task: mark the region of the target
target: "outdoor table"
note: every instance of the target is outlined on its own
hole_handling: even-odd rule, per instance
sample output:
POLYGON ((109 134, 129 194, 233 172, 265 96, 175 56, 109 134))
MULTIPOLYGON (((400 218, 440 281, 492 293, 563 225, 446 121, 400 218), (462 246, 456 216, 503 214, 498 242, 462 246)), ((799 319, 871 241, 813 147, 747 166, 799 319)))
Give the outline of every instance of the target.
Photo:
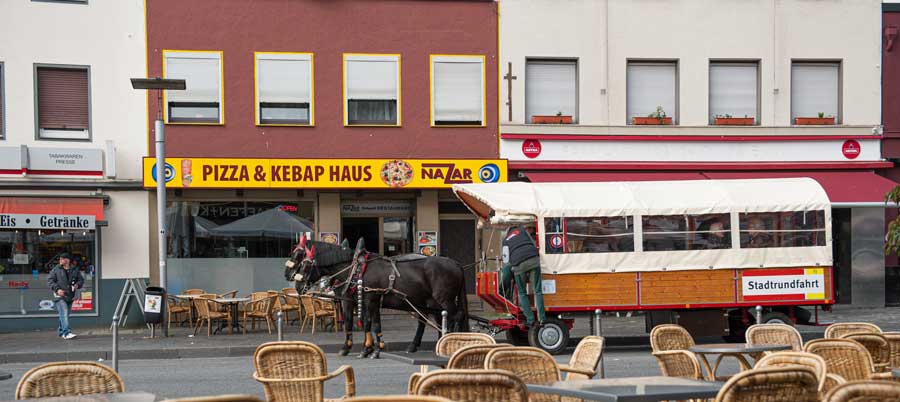
POLYGON ((193 300, 197 299, 200 295, 192 294, 179 294, 177 295, 172 295, 176 298, 186 300, 188 301, 190 306, 189 323, 192 327, 194 324, 194 320, 197 315, 196 308, 193 302, 193 300))
MULTIPOLYGON (((238 312, 239 304, 251 301, 251 298, 245 297, 237 297, 233 298, 221 298, 211 299, 215 302, 228 306, 226 307, 231 310, 232 318, 232 323, 230 333, 232 333, 235 328, 239 329, 243 328, 239 321, 238 312)), ((223 330, 223 326, 220 322, 219 328, 216 329, 216 332, 223 330)))
POLYGON ((144 392, 123 392, 121 393, 89 394, 85 395, 54 397, 23 399, 27 401, 52 402, 153 402, 158 399, 155 394, 144 392))
POLYGON ((427 372, 429 366, 435 366, 443 368, 449 363, 450 357, 438 355, 432 351, 419 351, 414 353, 392 353, 382 352, 379 356, 389 359, 413 365, 419 365, 421 369, 421 372, 427 372))
POLYGON ((722 343, 724 344, 714 344, 696 345, 688 350, 699 356, 707 373, 707 379, 713 382, 716 378, 715 375, 721 362, 724 357, 729 356, 735 357, 738 361, 742 370, 750 370, 752 367, 744 356, 764 352, 790 350, 793 348, 789 345, 760 345, 738 344, 722 343), (719 355, 711 369, 706 356, 710 354, 717 354, 719 355))
POLYGON ((893 368, 891 372, 893 377, 898 378, 900 378, 900 368, 893 368))
POLYGON ((725 383, 719 382, 711 382, 675 377, 654 376, 656 377, 641 377, 561 381, 546 385, 527 384, 528 392, 565 396, 595 401, 612 402, 651 402, 671 400, 681 400, 714 398, 725 383))
POLYGON ((7 380, 12 378, 12 374, 4 371, 0 371, 0 380, 7 380))

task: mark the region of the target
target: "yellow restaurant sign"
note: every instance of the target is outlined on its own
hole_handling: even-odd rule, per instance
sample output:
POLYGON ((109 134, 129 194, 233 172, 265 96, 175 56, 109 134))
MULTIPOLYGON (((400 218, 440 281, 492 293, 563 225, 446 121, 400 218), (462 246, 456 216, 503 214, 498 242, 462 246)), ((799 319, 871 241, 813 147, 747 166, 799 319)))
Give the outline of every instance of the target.
MULTIPOLYGON (((347 188, 448 188, 453 184, 507 182, 507 160, 474 160, 468 159, 452 160, 380 159, 250 159, 166 158, 166 186, 170 188, 317 188, 324 189, 347 188)), ((148 188, 156 186, 155 158, 146 157, 143 161, 143 185, 148 188)))

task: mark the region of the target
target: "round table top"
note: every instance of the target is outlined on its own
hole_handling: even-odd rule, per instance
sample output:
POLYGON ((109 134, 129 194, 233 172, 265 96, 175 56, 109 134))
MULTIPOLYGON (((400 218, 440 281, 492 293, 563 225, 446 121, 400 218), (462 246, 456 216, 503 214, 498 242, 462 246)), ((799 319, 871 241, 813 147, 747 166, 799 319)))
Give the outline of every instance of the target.
POLYGON ((212 299, 215 301, 221 303, 237 303, 248 302, 252 299, 251 298, 245 297, 241 298, 220 298, 212 299))
POLYGON ((7 372, 1 371, 0 372, 0 380, 7 380, 12 378, 12 374, 7 372))
POLYGON ((896 369, 892 369, 892 376, 895 377, 900 377, 900 368, 894 368, 896 369))
POLYGON ((697 345, 689 349, 692 352, 702 354, 740 353, 745 353, 747 354, 774 351, 783 351, 792 349, 791 345, 752 345, 736 343, 723 343, 721 344, 711 344, 697 345))
POLYGON ((179 294, 173 296, 177 298, 188 299, 195 299, 199 297, 201 295, 197 294, 179 294))

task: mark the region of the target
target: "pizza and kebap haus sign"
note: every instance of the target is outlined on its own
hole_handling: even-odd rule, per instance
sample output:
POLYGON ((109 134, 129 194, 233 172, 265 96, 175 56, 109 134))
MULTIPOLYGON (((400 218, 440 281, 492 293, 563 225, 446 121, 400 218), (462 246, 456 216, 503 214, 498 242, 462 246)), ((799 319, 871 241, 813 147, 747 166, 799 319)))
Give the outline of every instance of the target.
MULTIPOLYGON (((449 188, 454 184, 507 182, 507 160, 470 160, 358 159, 221 159, 203 158, 166 158, 166 186, 178 188, 404 188, 449 188)), ((147 157, 143 163, 143 182, 145 187, 156 187, 155 158, 147 157)))

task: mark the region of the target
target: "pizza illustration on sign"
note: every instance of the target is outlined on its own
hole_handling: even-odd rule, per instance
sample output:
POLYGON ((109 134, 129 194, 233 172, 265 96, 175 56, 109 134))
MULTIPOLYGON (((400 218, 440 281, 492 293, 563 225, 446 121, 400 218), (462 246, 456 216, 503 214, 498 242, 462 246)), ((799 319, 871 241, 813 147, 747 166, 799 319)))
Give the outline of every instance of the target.
POLYGON ((383 182, 390 187, 395 188, 403 187, 407 185, 412 181, 413 175, 413 167, 408 163, 401 160, 392 160, 382 165, 380 176, 383 182))

